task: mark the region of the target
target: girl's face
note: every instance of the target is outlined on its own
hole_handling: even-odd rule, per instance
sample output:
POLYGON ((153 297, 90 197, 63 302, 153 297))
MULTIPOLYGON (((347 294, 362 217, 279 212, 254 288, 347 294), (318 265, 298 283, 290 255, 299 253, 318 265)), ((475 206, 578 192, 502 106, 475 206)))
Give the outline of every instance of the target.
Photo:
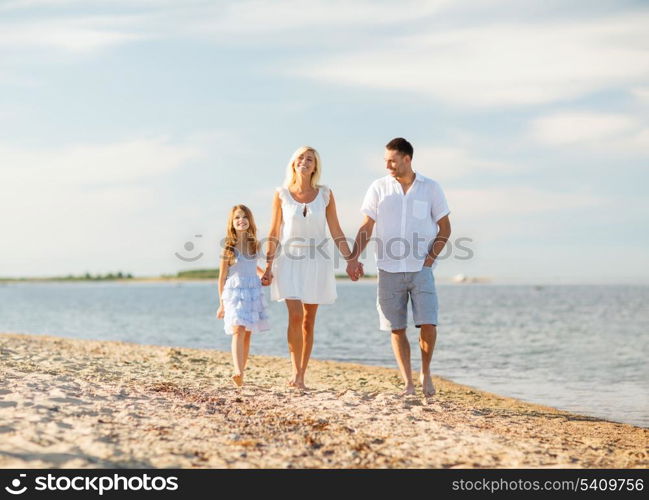
POLYGON ((307 151, 298 156, 295 162, 294 166, 296 173, 301 173, 302 175, 309 176, 313 174, 315 170, 316 161, 315 160, 315 156, 312 151, 307 151))
POLYGON ((235 231, 246 231, 250 225, 249 220, 244 211, 240 209, 236 209, 234 213, 233 224, 235 231))

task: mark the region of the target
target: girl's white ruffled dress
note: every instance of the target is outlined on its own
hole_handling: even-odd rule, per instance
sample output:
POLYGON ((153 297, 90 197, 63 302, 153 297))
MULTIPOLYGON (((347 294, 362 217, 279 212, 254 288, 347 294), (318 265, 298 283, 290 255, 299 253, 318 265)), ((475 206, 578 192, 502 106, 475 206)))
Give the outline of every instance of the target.
POLYGON ((321 186, 315 199, 309 203, 301 203, 295 200, 286 187, 277 188, 282 210, 282 222, 280 244, 272 266, 273 278, 271 285, 271 299, 279 301, 290 299, 297 299, 308 304, 331 304, 337 299, 333 257, 334 251, 327 228, 326 210, 330 197, 330 190, 325 186, 321 186))
POLYGON ((257 256, 246 256, 234 248, 236 262, 229 267, 227 276, 223 291, 223 297, 225 329, 226 334, 234 334, 236 326, 242 326, 253 333, 269 330, 266 299, 262 287, 261 282, 257 274, 257 256))

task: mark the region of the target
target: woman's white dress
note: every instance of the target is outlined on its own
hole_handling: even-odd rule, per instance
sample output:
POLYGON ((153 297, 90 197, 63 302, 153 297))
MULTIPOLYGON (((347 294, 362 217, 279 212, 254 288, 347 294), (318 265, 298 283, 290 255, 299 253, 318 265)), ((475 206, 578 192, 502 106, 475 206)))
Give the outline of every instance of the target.
POLYGON ((334 249, 327 230, 326 210, 330 197, 330 190, 325 186, 321 186, 315 199, 309 203, 300 203, 294 199, 286 187, 276 188, 281 201, 282 215, 282 223, 280 235, 280 245, 277 250, 272 269, 274 277, 271 286, 271 298, 275 300, 296 299, 308 304, 331 304, 337 299, 334 269, 334 249))

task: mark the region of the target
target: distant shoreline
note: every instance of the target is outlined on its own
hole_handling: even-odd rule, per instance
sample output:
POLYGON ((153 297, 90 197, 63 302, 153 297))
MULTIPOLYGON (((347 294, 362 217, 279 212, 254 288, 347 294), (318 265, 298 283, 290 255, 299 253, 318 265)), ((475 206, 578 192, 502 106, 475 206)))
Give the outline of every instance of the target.
MULTIPOLYGON (((55 278, 0 278, 0 284, 31 283, 148 283, 167 282, 171 283, 190 282, 216 282, 219 278, 190 278, 168 277, 138 277, 140 278, 118 279, 77 279, 55 278)), ((358 281, 372 281, 376 280, 376 275, 368 275, 358 281)), ((352 281, 348 278, 336 276, 336 281, 352 281)))

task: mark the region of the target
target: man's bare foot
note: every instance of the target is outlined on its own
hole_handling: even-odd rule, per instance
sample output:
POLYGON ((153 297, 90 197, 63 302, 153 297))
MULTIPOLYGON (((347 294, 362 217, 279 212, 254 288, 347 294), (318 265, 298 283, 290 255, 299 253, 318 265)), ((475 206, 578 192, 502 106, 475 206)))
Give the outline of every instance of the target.
POLYGON ((426 374, 420 373, 420 382, 422 386, 423 395, 427 397, 429 396, 433 396, 436 392, 435 388, 432 381, 430 374, 426 374))
POLYGON ((415 393, 415 389, 413 384, 407 384, 403 392, 400 393, 401 396, 405 396, 414 395, 415 393))
POLYGON ((243 375, 241 374, 235 374, 231 376, 231 379, 236 386, 239 387, 243 386, 244 382, 243 381, 243 375))
POLYGON ((292 387, 296 387, 296 376, 294 376, 287 380, 287 386, 292 387))

